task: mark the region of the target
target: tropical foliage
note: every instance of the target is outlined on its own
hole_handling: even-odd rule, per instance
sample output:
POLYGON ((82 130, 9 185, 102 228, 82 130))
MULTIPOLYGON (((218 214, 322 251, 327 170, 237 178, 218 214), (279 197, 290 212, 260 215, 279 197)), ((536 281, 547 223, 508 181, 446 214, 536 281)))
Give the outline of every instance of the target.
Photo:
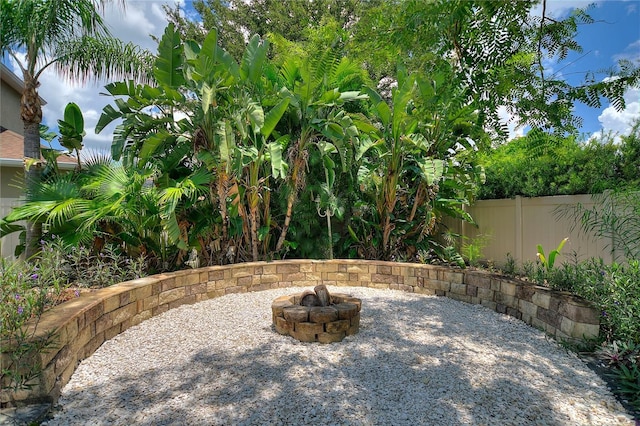
MULTIPOLYGON (((77 81, 126 76, 145 79, 149 55, 131 43, 125 43, 111 36, 98 11, 109 0, 0 0, 0 55, 11 57, 21 70, 24 83, 24 89, 21 100, 21 118, 24 124, 24 157, 31 160, 31 166, 26 170, 27 196, 34 192, 41 178, 40 125, 42 119, 42 107, 38 91, 42 72, 53 66, 60 75, 77 81)), ((28 221, 26 249, 29 256, 37 252, 40 229, 40 223, 28 221)), ((72 150, 76 145, 66 138, 72 150)), ((62 131, 73 130, 67 127, 62 131)))
POLYGON ((546 135, 527 135, 492 149, 486 150, 479 155, 479 161, 486 169, 486 183, 479 189, 478 198, 483 199, 511 198, 518 195, 527 197, 597 193, 607 190, 619 189, 623 186, 637 187, 640 180, 638 169, 640 162, 640 122, 634 125, 629 135, 618 136, 609 133, 582 143, 573 136, 561 137, 546 135))

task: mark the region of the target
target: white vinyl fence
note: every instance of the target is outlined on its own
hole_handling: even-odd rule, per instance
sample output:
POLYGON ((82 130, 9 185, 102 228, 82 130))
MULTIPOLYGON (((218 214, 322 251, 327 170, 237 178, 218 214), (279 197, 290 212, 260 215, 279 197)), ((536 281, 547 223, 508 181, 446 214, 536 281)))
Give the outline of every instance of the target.
POLYGON ((447 219, 443 222, 452 231, 462 235, 462 242, 469 244, 484 238, 487 244, 482 251, 482 259, 492 261, 501 266, 506 261, 508 252, 518 263, 536 260, 537 245, 541 244, 546 254, 555 249, 564 238, 569 238, 556 262, 560 263, 573 257, 573 253, 577 254, 579 260, 584 260, 591 257, 602 258, 606 263, 610 263, 617 253, 611 253, 612 241, 604 239, 597 239, 582 232, 580 226, 571 215, 559 215, 556 210, 570 207, 579 203, 589 210, 598 204, 591 195, 574 195, 570 196, 555 196, 531 198, 517 197, 513 199, 487 200, 479 200, 466 209, 476 221, 478 227, 463 222, 447 219))

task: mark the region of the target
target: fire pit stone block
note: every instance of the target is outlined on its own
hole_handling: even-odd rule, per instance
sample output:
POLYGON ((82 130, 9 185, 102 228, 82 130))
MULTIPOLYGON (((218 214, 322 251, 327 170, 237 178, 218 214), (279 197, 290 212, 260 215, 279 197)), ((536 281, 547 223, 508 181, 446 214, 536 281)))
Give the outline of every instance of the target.
POLYGON ((300 303, 305 293, 292 295, 281 296, 272 301, 272 314, 275 331, 281 334, 290 336, 303 342, 333 343, 342 341, 345 336, 354 335, 359 331, 361 300, 346 294, 331 294, 331 304, 327 306, 301 306, 300 303))

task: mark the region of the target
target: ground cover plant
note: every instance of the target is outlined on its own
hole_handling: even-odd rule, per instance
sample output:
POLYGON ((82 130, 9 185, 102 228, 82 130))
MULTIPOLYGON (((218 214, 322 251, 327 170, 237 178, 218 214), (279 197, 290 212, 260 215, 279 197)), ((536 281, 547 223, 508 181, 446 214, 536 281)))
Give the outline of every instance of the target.
POLYGON ((2 285, 0 296, 0 317, 2 326, 0 330, 0 348, 16 348, 12 351, 7 351, 8 357, 2 365, 2 389, 13 389, 30 388, 37 384, 37 379, 40 373, 39 353, 45 353, 56 345, 55 336, 39 330, 39 320, 45 311, 72 298, 79 297, 82 292, 145 276, 146 266, 143 258, 131 259, 113 246, 104 247, 99 253, 93 252, 90 248, 70 246, 57 236, 45 233, 41 242, 41 249, 39 257, 29 262, 1 259, 0 264, 0 281, 2 285))

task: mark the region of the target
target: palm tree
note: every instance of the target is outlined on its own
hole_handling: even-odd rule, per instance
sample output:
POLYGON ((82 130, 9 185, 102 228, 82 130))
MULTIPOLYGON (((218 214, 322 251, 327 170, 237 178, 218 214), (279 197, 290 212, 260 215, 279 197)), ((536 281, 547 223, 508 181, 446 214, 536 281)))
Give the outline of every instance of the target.
MULTIPOLYGON (((53 66, 60 75, 75 81, 116 77, 126 77, 145 80, 150 69, 151 55, 131 43, 125 43, 112 37, 99 14, 109 0, 0 0, 0 53, 3 57, 10 56, 16 61, 22 72, 24 88, 21 100, 21 118, 24 124, 24 157, 40 160, 40 140, 39 127, 42 120, 42 107, 38 93, 39 78, 46 69, 53 66)), ((37 252, 41 230, 38 222, 29 222, 27 226, 26 253, 28 258, 37 252)), ((28 198, 40 180, 40 167, 37 163, 25 172, 28 198)), ((124 1, 119 3, 124 7, 124 1)))

